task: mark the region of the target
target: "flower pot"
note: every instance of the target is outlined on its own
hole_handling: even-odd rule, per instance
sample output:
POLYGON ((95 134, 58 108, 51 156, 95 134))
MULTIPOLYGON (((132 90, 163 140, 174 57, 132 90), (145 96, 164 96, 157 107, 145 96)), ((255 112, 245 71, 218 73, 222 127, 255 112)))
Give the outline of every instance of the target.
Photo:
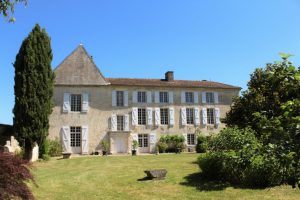
POLYGON ((109 155, 108 154, 108 152, 106 151, 102 151, 102 155, 105 156, 109 155))
POLYGON ((136 150, 132 150, 132 156, 136 156, 137 155, 137 151, 136 150))

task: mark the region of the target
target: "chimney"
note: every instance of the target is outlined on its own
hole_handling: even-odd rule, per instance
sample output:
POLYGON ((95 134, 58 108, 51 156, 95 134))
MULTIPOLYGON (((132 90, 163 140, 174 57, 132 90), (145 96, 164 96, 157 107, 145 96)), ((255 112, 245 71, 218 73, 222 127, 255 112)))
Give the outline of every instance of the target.
POLYGON ((165 80, 168 81, 174 81, 174 75, 173 71, 167 71, 165 74, 165 80))

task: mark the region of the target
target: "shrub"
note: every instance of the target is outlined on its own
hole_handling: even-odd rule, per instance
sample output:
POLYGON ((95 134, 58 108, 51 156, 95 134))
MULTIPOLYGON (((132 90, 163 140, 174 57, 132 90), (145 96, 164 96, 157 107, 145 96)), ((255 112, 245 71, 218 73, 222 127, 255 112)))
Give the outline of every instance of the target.
POLYGON ((197 135, 197 139, 196 152, 199 153, 205 153, 207 151, 208 145, 208 137, 207 137, 203 135, 199 134, 197 135))
POLYGON ((53 157, 55 156, 59 156, 61 155, 63 150, 62 151, 62 146, 60 141, 58 137, 57 137, 53 140, 48 140, 48 147, 49 145, 48 150, 49 148, 48 152, 49 156, 53 157))
POLYGON ((179 147, 181 152, 185 147, 184 143, 185 141, 185 140, 184 136, 180 135, 165 135, 161 137, 159 141, 160 142, 159 145, 162 146, 160 152, 164 152, 163 150, 166 143, 167 147, 165 150, 167 152, 177 152, 177 150, 179 147), (162 144, 163 142, 164 144, 162 144))
POLYGON ((34 178, 31 174, 29 169, 30 165, 28 161, 24 160, 17 156, 12 155, 14 154, 0 152, 0 199, 26 199, 30 200, 35 199, 33 195, 26 184, 25 181, 30 181, 30 180, 34 182, 34 178))
POLYGON ((218 152, 214 153, 209 153, 203 154, 198 157, 198 163, 200 168, 201 168, 203 176, 204 177, 211 180, 221 180, 223 176, 223 157, 222 153, 218 152))
POLYGON ((102 150, 108 152, 109 150, 109 142, 107 142, 107 141, 103 139, 101 142, 101 144, 102 150))
POLYGON ((167 148, 168 148, 168 146, 166 142, 164 142, 158 141, 157 144, 156 143, 159 153, 165 153, 167 148))

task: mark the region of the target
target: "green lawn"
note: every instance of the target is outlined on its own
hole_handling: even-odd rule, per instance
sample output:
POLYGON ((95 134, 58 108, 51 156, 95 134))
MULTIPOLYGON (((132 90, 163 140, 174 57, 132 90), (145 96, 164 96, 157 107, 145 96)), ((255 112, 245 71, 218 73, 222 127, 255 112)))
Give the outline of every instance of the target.
POLYGON ((176 155, 173 154, 169 155, 150 155, 131 157, 133 156, 83 157, 73 158, 68 160, 58 159, 53 159, 47 162, 35 163, 33 171, 38 187, 30 185, 36 198, 44 200, 49 199, 86 199, 90 200, 95 199, 123 199, 121 200, 132 199, 144 200, 153 199, 237 199, 300 199, 300 190, 285 186, 259 190, 245 189, 238 189, 205 183, 198 182, 199 169, 195 161, 198 154, 184 154, 176 155), (169 170, 166 179, 158 181, 142 180, 145 176, 144 169, 163 168, 169 170))

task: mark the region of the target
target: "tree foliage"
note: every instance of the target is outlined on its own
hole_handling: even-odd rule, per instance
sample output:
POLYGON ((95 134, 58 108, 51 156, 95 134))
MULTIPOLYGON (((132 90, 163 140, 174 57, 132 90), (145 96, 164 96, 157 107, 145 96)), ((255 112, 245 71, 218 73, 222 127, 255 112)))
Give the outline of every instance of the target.
POLYGON ((49 122, 49 116, 52 111, 52 102, 54 78, 54 74, 51 68, 52 54, 50 43, 50 39, 46 31, 37 24, 28 36, 23 42, 18 53, 14 64, 15 70, 15 84, 14 88, 15 92, 15 105, 13 110, 14 116, 14 128, 20 142, 21 141, 25 140, 25 155, 28 156, 35 142, 40 146, 40 156, 45 155, 44 142, 48 134, 49 122))
POLYGON ((0 14, 1 14, 6 18, 8 18, 9 22, 14 22, 15 20, 15 18, 13 16, 15 9, 15 5, 18 3, 25 3, 23 4, 27 5, 27 0, 0 0, 0 14))
POLYGON ((31 174, 29 169, 30 165, 28 161, 24 160, 19 157, 9 153, 4 153, 0 151, 0 199, 24 199, 28 200, 35 199, 25 182, 26 181, 30 181, 30 180, 34 182, 34 178, 31 174))

